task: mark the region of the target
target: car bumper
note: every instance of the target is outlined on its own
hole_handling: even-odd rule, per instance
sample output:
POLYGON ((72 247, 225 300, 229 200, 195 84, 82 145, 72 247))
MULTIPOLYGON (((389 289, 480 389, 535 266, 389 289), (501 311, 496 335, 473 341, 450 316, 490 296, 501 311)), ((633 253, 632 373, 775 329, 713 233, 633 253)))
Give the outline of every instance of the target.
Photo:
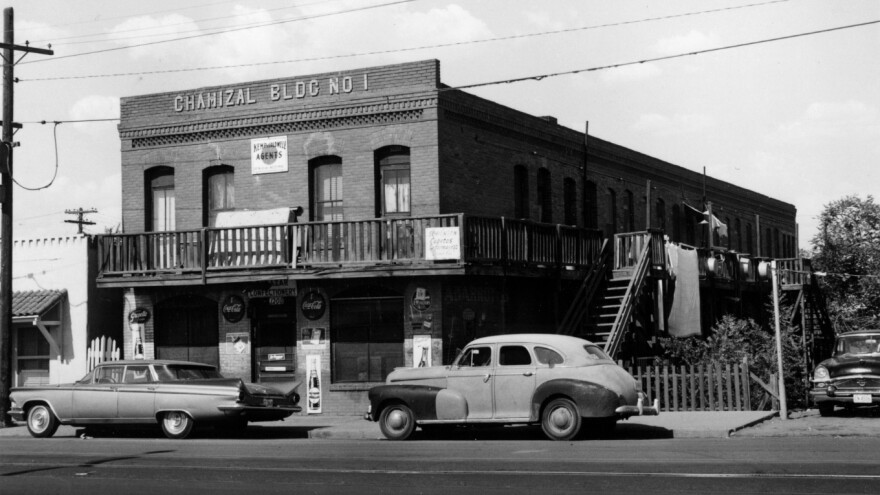
POLYGON ((619 417, 624 419, 633 416, 642 416, 644 415, 655 416, 659 415, 659 400, 656 398, 651 406, 645 405, 647 398, 643 393, 640 393, 636 405, 629 405, 621 406, 615 409, 615 412, 619 417))
POLYGON ((873 405, 880 404, 880 391, 876 390, 857 390, 835 389, 814 389, 809 392, 811 398, 815 404, 830 404, 845 405, 849 404, 858 405, 873 405))
POLYGON ((13 406, 8 413, 11 418, 15 421, 25 421, 25 415, 23 409, 19 407, 13 406))

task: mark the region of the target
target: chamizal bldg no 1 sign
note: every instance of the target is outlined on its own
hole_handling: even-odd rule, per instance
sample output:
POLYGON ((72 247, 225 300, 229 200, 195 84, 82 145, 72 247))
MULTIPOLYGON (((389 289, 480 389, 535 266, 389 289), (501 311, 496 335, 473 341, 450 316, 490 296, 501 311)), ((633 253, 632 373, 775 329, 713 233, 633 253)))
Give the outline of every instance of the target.
POLYGON ((251 139, 252 175, 283 172, 288 172, 287 136, 251 139))

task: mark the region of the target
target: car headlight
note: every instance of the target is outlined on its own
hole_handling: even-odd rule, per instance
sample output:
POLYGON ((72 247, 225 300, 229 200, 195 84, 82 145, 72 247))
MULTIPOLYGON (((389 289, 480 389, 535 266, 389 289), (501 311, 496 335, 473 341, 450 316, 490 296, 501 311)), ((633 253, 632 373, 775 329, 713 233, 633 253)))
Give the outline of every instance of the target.
POLYGON ((815 370, 812 378, 816 381, 822 381, 829 380, 830 376, 828 371, 826 367, 822 366, 818 366, 815 370))

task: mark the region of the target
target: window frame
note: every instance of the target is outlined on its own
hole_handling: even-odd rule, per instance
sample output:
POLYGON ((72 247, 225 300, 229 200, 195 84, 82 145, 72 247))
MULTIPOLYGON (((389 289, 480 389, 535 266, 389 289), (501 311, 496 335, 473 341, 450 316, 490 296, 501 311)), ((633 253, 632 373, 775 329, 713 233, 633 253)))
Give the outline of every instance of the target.
POLYGON ((412 178, 411 151, 409 147, 396 145, 382 147, 374 152, 374 156, 376 171, 376 179, 377 217, 408 217, 412 215, 412 178), (398 176, 404 172, 406 177, 405 195, 401 193, 402 181, 396 181, 394 189, 396 199, 395 203, 396 211, 388 211, 386 176, 391 173, 398 176), (405 209, 401 209, 400 200, 405 197, 405 209))

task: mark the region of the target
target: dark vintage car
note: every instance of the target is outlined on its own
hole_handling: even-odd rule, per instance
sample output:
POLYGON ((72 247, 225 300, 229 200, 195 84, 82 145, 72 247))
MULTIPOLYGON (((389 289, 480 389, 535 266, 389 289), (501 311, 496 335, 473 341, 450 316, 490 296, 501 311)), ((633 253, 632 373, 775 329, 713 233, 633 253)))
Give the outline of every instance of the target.
POLYGON ((382 432, 387 439, 400 440, 409 438, 417 426, 423 429, 440 428, 453 425, 509 424, 540 424, 545 434, 552 440, 568 440, 578 435, 585 419, 605 429, 612 429, 617 420, 636 415, 658 415, 657 401, 650 407, 636 380, 591 342, 570 336, 543 334, 513 334, 482 338, 469 343, 450 366, 398 368, 388 375, 386 384, 372 388, 369 393, 370 407, 364 419, 378 422, 382 432))
POLYGON ((814 370, 810 395, 821 416, 831 415, 838 404, 847 408, 880 404, 880 330, 865 330, 842 334, 837 337, 832 357, 821 362, 814 370))
POLYGON ((240 430, 252 422, 281 420, 301 410, 295 383, 285 385, 286 391, 244 382, 237 378, 224 378, 214 366, 190 362, 153 360, 105 361, 79 381, 69 384, 12 388, 10 396, 12 404, 10 414, 14 420, 26 422, 30 434, 35 437, 51 437, 60 425, 113 427, 123 425, 140 425, 159 424, 167 438, 185 439, 197 424, 212 424, 219 427, 240 430))

